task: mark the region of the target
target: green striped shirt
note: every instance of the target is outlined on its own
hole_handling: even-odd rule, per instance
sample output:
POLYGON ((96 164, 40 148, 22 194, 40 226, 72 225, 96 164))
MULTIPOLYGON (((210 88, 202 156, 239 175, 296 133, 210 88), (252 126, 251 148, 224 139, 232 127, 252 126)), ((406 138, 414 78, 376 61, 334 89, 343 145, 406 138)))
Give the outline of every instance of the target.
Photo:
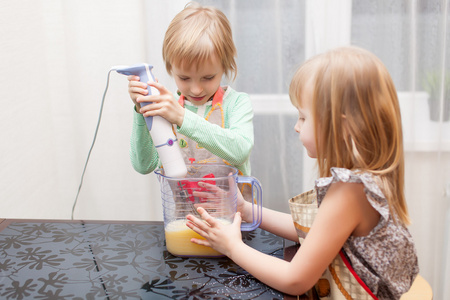
MULTIPOLYGON (((250 154, 254 144, 253 119, 253 110, 249 96, 245 93, 237 92, 230 87, 228 87, 225 93, 223 101, 224 121, 224 128, 209 122, 202 116, 197 115, 197 107, 193 106, 185 105, 185 114, 182 126, 176 128, 178 132, 190 138, 215 155, 224 159, 237 168, 246 176, 251 175, 250 154)), ((133 168, 138 172, 143 174, 147 174, 153 171, 161 165, 157 152, 148 130, 143 116, 134 110, 134 120, 131 138, 130 157, 133 168)), ((210 105, 205 112, 205 117, 211 108, 210 105)))

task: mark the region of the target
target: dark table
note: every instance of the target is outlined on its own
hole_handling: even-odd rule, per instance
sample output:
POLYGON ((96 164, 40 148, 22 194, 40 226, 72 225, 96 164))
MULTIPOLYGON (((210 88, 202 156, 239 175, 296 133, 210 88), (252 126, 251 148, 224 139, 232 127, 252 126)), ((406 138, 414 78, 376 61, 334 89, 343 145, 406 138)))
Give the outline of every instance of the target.
MULTIPOLYGON (((313 299, 313 292, 297 297, 288 296, 263 284, 227 258, 179 258, 166 251, 163 222, 91 221, 43 220, 0 220, 0 299, 284 299, 313 299)), ((260 229, 250 232, 243 232, 243 240, 249 245, 267 254, 286 259, 296 251, 295 246, 287 247, 283 239, 260 229)))

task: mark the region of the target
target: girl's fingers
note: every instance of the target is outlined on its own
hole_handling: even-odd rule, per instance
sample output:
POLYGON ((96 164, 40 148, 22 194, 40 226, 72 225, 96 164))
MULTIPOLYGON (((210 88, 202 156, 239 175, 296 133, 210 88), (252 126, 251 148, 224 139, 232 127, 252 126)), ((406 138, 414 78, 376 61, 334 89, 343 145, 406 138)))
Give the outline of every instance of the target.
POLYGON ((231 187, 236 186, 235 179, 232 175, 234 174, 230 172, 228 176, 228 181, 229 187, 231 187))
POLYGON ((216 202, 212 202, 196 203, 195 202, 194 207, 199 208, 197 207, 201 207, 207 210, 212 210, 214 209, 216 211, 221 209, 220 202, 218 201, 214 201, 216 202))
POLYGON ((207 189, 209 193, 213 194, 214 192, 216 198, 222 198, 227 196, 227 192, 225 191, 221 188, 215 185, 203 182, 199 182, 198 185, 203 188, 207 189))
POLYGON ((213 193, 206 191, 208 192, 194 191, 193 190, 192 194, 194 197, 205 198, 216 198, 216 197, 213 193))
MULTIPOLYGON (((211 216, 209 214, 203 207, 198 207, 197 210, 200 215, 204 221, 206 221, 209 226, 212 227, 216 226, 217 224, 216 220, 211 216)), ((207 224, 206 226, 208 226, 207 224)))
POLYGON ((239 212, 238 211, 235 215, 235 217, 233 221, 234 226, 235 225, 237 224, 237 226, 241 226, 240 225, 242 221, 241 213, 239 212))
MULTIPOLYGON (((187 218, 189 222, 187 222, 187 226, 190 221, 195 227, 196 227, 202 231, 206 234, 209 228, 209 227, 213 227, 217 225, 217 223, 215 219, 210 215, 208 213, 203 207, 197 207, 198 212, 201 217, 201 219, 198 218, 192 215, 188 215, 187 218)), ((203 235, 196 231, 198 233, 203 236, 203 235)))
POLYGON ((206 188, 212 191, 224 191, 216 185, 215 184, 211 184, 206 182, 199 181, 198 184, 201 188, 202 187, 206 188))
POLYGON ((206 246, 211 247, 211 244, 206 240, 202 239, 192 238, 191 241, 192 242, 196 244, 206 246))
MULTIPOLYGON (((206 224, 202 221, 199 222, 201 223, 197 223, 196 220, 198 220, 198 219, 192 216, 194 218, 190 219, 188 215, 188 222, 186 222, 186 226, 188 227, 195 232, 204 237, 208 236, 207 235, 207 233, 198 226, 204 225, 206 224)), ((204 226, 203 228, 205 228, 204 226)))
POLYGON ((208 229, 209 225, 205 223, 202 219, 200 219, 192 215, 188 215, 187 218, 188 222, 185 224, 189 227, 201 235, 204 235, 206 230, 208 229), (202 231, 202 233, 199 232, 202 231))

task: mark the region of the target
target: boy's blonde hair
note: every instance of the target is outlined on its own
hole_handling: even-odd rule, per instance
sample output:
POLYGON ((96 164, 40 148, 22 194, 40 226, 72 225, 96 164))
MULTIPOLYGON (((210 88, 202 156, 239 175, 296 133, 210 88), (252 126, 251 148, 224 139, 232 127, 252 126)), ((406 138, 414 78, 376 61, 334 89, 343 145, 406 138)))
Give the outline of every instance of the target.
POLYGON ((213 55, 217 55, 217 57, 222 63, 225 74, 229 77, 235 78, 237 70, 235 59, 236 55, 236 49, 233 41, 231 27, 227 18, 221 11, 213 7, 204 7, 195 2, 191 2, 179 13, 175 17, 170 24, 166 32, 163 44, 163 59, 165 62, 167 72, 172 76, 172 66, 189 66, 193 64, 198 64, 208 63, 213 55))
POLYGON ((387 199, 391 210, 395 213, 403 224, 409 224, 409 219, 407 207, 404 195, 404 160, 402 128, 399 104, 395 87, 391 78, 384 64, 373 54, 366 50, 356 47, 342 47, 316 56, 305 62, 297 71, 292 80, 289 91, 291 101, 295 104, 302 106, 302 102, 308 99, 301 99, 302 92, 305 88, 305 84, 310 84, 313 89, 312 104, 317 154, 317 160, 320 177, 326 177, 331 176, 330 167, 337 167, 366 171, 378 176, 380 187, 387 199))

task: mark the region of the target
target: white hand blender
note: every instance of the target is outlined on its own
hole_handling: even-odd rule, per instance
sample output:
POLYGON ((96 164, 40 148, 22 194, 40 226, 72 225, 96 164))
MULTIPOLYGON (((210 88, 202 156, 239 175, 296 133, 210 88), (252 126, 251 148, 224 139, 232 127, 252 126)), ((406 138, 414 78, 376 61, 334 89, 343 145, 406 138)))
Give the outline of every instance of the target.
MULTIPOLYGON (((182 178, 186 176, 187 170, 184 160, 175 135, 174 134, 172 124, 162 117, 161 116, 145 117, 146 123, 162 164, 164 169, 165 175, 174 178, 182 178)), ((147 83, 150 81, 154 82, 155 80, 151 70, 153 66, 144 63, 126 67, 120 67, 116 69, 117 72, 124 75, 134 75, 139 76, 141 82, 147 83)), ((159 95, 159 91, 155 87, 148 86, 149 95, 159 95)), ((143 102, 141 107, 152 103, 150 102, 143 102)))

